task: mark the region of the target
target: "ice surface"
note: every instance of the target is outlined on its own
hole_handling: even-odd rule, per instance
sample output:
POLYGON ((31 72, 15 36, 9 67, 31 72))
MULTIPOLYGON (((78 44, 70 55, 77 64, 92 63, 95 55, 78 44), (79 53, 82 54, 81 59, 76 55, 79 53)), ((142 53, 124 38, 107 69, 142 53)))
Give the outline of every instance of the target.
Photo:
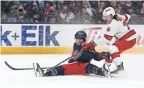
MULTIPOLYGON (((120 73, 116 77, 112 78, 104 78, 96 76, 80 76, 82 75, 76 76, 74 75, 70 76, 66 76, 46 77, 40 77, 42 78, 35 77, 33 70, 29 71, 14 71, 8 68, 4 63, 4 61, 6 61, 11 65, 15 67, 32 67, 32 63, 34 62, 38 62, 41 66, 47 66, 51 67, 68 57, 70 55, 0 55, 0 88, 81 88, 126 88, 144 88, 144 54, 122 54, 122 59, 124 62, 125 71, 120 73)), ((102 62, 96 62, 92 61, 92 62, 101 66, 101 63, 104 63, 102 62)))

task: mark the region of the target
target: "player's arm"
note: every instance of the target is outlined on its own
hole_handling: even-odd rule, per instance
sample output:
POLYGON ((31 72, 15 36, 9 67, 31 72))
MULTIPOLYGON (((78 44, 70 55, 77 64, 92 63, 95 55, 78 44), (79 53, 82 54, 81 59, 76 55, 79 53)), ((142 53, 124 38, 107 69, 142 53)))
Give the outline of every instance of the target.
POLYGON ((95 39, 95 40, 88 43, 87 43, 85 48, 88 49, 92 49, 97 45, 109 44, 109 41, 110 43, 116 33, 118 29, 118 27, 114 24, 110 25, 112 26, 107 27, 107 31, 104 33, 103 37, 99 38, 100 39, 95 39))
POLYGON ((127 14, 121 15, 117 14, 119 19, 127 23, 130 21, 131 17, 129 14, 127 14))
POLYGON ((117 32, 118 28, 118 24, 117 26, 116 23, 114 23, 110 25, 106 28, 106 31, 102 37, 98 39, 96 39, 93 41, 97 44, 95 45, 100 45, 109 44, 109 42, 111 42, 114 36, 117 32))
POLYGON ((75 42, 73 46, 73 51, 69 60, 68 63, 72 63, 76 61, 77 60, 77 56, 79 56, 81 54, 80 49, 81 49, 75 42))

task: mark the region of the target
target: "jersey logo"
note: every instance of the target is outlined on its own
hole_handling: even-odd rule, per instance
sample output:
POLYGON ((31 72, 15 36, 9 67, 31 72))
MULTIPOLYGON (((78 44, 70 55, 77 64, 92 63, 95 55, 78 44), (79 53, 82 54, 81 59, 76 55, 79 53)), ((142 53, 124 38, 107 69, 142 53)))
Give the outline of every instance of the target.
POLYGON ((110 27, 108 27, 107 29, 108 33, 110 31, 110 27))

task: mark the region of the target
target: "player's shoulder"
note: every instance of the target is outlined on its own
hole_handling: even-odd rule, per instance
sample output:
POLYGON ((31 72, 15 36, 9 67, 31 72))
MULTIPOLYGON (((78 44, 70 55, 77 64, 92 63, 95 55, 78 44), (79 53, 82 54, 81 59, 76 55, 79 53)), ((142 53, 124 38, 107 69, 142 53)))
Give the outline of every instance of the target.
POLYGON ((74 42, 73 49, 74 50, 78 50, 79 51, 80 50, 82 46, 75 43, 74 42))
POLYGON ((119 21, 115 20, 117 19, 112 19, 112 21, 107 25, 110 27, 116 27, 114 26, 119 25, 119 21))
POLYGON ((78 46, 75 42, 73 45, 73 50, 77 50, 78 46))
POLYGON ((74 47, 78 46, 75 42, 73 45, 74 47))

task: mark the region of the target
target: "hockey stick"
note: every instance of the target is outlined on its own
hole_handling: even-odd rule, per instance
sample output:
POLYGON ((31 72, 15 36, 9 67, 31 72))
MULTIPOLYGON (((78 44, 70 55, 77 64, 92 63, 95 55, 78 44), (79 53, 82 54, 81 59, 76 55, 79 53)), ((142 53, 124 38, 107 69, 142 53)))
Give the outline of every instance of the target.
POLYGON ((67 58, 64 60, 60 62, 54 66, 50 68, 47 68, 47 70, 51 70, 58 66, 64 62, 72 58, 77 58, 81 56, 82 52, 81 53, 82 49, 80 52, 76 50, 77 51, 73 52, 72 56, 67 58))
MULTIPOLYGON (((33 68, 17 68, 13 67, 9 64, 7 64, 9 63, 5 61, 5 64, 12 70, 33 70, 33 68)), ((42 69, 51 68, 49 67, 43 67, 42 69)))
MULTIPOLYGON (((9 63, 5 61, 5 63, 10 69, 15 70, 33 70, 35 68, 18 68, 12 67, 12 66, 8 64, 9 63)), ((50 69, 50 70, 56 67, 62 63, 66 61, 72 57, 69 57, 64 60, 60 62, 53 67, 42 67, 42 69, 50 69)), ((71 56, 77 58, 81 55, 81 53, 77 52, 76 52, 71 56)))

